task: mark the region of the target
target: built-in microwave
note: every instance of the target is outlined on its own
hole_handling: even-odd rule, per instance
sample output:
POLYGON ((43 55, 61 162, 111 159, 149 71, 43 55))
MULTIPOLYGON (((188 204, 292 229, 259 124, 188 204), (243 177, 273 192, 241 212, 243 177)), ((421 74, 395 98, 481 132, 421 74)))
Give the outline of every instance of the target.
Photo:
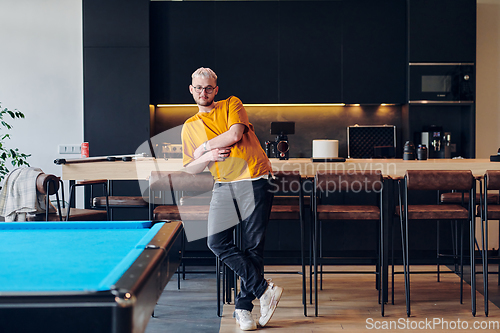
POLYGON ((474 63, 410 63, 409 70, 409 103, 474 103, 475 84, 474 73, 474 63))

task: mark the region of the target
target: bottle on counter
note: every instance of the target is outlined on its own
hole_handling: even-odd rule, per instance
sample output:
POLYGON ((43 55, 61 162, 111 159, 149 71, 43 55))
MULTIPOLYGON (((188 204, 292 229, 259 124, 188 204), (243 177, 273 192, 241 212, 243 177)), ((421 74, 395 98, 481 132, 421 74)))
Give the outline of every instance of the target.
POLYGON ((403 160, 415 160, 415 147, 412 141, 407 141, 404 146, 404 149, 403 160))
POLYGON ((427 148, 425 144, 419 144, 417 148, 417 160, 427 160, 427 152, 428 154, 427 148))

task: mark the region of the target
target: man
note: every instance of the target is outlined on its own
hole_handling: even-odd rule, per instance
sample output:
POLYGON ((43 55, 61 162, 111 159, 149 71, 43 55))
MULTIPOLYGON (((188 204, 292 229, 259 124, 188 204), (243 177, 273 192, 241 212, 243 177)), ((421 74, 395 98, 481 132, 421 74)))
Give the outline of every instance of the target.
POLYGON ((251 314, 253 307, 252 301, 256 298, 260 299, 261 314, 259 321, 260 326, 265 326, 273 315, 282 293, 283 289, 263 278, 263 266, 264 238, 273 198, 268 181, 268 176, 271 171, 271 165, 256 136, 241 101, 235 96, 223 101, 213 102, 219 90, 216 74, 210 69, 201 67, 192 74, 192 84, 188 87, 199 109, 198 113, 186 121, 182 130, 183 154, 183 163, 189 173, 201 173, 207 166, 214 177, 215 182, 208 220, 208 246, 221 260, 241 278, 240 292, 235 301, 235 311, 233 315, 242 330, 255 330, 257 326, 251 314), (233 242, 233 230, 236 223, 240 223, 242 235, 241 250, 233 242))

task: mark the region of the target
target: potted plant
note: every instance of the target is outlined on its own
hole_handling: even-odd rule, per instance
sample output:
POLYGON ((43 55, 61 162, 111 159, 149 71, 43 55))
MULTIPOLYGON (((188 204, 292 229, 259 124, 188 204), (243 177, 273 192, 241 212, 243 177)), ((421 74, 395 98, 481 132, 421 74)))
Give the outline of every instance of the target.
POLYGON ((9 172, 8 163, 15 167, 19 167, 23 165, 29 166, 29 163, 25 160, 32 155, 30 154, 25 154, 20 152, 18 148, 9 148, 7 144, 8 140, 10 140, 10 135, 8 132, 13 126, 5 121, 5 117, 13 119, 24 119, 25 115, 21 112, 16 109, 13 111, 1 107, 1 101, 0 103, 0 184, 9 172))

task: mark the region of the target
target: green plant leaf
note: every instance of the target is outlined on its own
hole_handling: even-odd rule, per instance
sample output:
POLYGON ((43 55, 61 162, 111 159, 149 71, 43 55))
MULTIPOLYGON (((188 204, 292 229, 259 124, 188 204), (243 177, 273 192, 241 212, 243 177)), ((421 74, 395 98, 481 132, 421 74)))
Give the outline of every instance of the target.
MULTIPOLYGON (((10 148, 6 147, 6 140, 11 139, 10 134, 2 134, 0 137, 0 181, 10 172, 6 165, 9 161, 12 166, 20 166, 25 165, 29 166, 29 163, 25 160, 32 155, 30 154, 26 154, 19 151, 19 148, 10 148)), ((24 119, 25 115, 20 111, 16 109, 12 111, 7 108, 1 108, 1 101, 0 104, 0 130, 9 130, 13 127, 4 120, 4 115, 7 114, 13 119, 24 119)))

